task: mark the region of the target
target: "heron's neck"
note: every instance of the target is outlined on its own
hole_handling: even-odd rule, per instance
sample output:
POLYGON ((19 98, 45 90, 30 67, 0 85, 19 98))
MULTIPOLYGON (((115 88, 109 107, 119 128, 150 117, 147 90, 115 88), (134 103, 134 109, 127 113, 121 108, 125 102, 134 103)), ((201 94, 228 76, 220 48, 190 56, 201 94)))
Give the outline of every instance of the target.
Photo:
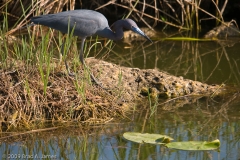
POLYGON ((108 27, 109 28, 106 28, 102 31, 97 34, 99 35, 106 38, 113 40, 121 40, 122 39, 124 34, 122 28, 119 29, 114 32, 108 27))

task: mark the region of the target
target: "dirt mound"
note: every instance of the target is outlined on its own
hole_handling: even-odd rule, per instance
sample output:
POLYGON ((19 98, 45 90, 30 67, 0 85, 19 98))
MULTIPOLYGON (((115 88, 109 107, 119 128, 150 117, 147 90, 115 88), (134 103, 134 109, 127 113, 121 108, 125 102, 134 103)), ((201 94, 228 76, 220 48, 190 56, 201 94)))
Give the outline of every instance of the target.
POLYGON ((187 95, 203 95, 220 94, 221 90, 219 85, 210 85, 196 81, 189 80, 182 77, 177 77, 160 71, 156 69, 144 69, 142 70, 138 68, 130 68, 118 66, 118 65, 99 60, 92 58, 88 58, 86 61, 94 73, 101 82, 104 87, 113 90, 121 89, 122 93, 123 100, 129 101, 136 100, 137 97, 148 96, 149 94, 152 96, 167 98, 172 98, 187 95))
POLYGON ((49 75, 45 86, 41 76, 37 67, 27 68, 23 65, 14 69, 4 70, 0 70, 0 115, 2 124, 8 128, 14 126, 24 125, 29 127, 33 124, 50 120, 53 121, 64 121, 98 122, 102 123, 108 121, 117 116, 123 116, 128 107, 138 100, 144 97, 149 96, 156 99, 161 97, 168 98, 179 97, 187 95, 207 95, 220 93, 220 86, 216 85, 209 85, 194 81, 185 79, 181 77, 176 77, 160 71, 153 69, 142 70, 137 68, 131 68, 123 67, 97 59, 87 57, 86 62, 95 76, 107 90, 102 88, 97 85, 90 83, 89 73, 87 75, 80 66, 76 77, 72 78, 61 71, 57 71, 57 67, 49 75))

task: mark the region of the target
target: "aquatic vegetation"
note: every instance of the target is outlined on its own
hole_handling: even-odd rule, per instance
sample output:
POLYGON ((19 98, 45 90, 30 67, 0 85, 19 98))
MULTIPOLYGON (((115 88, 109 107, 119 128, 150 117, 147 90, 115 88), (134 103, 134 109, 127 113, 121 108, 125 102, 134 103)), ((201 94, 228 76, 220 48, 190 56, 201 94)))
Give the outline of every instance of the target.
POLYGON ((204 150, 214 150, 219 149, 220 145, 220 141, 218 139, 210 142, 202 141, 192 141, 174 142, 170 142, 174 139, 166 135, 155 134, 149 133, 128 132, 127 132, 123 134, 123 137, 128 140, 139 143, 148 143, 157 145, 158 144, 163 145, 171 149, 176 149, 193 151, 204 150))

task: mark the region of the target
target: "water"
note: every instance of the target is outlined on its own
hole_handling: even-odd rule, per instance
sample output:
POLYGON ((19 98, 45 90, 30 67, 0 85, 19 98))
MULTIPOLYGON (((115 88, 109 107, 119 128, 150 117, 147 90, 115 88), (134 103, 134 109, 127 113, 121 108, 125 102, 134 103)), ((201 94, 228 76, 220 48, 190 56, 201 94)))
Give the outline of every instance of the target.
MULTIPOLYGON (((39 158, 46 159, 131 159, 141 159, 178 160, 192 159, 235 160, 240 158, 240 95, 236 92, 220 97, 211 98, 199 97, 188 102, 188 99, 177 100, 170 105, 160 106, 156 108, 150 107, 148 101, 137 106, 140 110, 130 113, 127 118, 118 120, 105 125, 89 126, 80 126, 62 127, 56 129, 34 133, 28 133, 16 136, 9 137, 8 139, 1 139, 0 152, 2 159, 35 159, 39 158), (129 131, 165 134, 174 138, 174 141, 188 141, 190 140, 211 141, 219 138, 221 145, 219 151, 185 151, 169 149, 163 146, 146 144, 139 144, 128 141, 122 137, 123 133, 129 131)), ((152 45, 147 42, 132 41, 132 43, 122 42, 115 43, 114 49, 108 55, 100 54, 98 51, 90 53, 98 58, 124 66, 143 68, 156 68, 174 75, 211 84, 219 84, 224 83, 236 89, 240 87, 240 56, 239 52, 240 48, 239 39, 233 39, 228 41, 209 41, 203 42, 169 41, 162 41, 156 42, 152 45)))

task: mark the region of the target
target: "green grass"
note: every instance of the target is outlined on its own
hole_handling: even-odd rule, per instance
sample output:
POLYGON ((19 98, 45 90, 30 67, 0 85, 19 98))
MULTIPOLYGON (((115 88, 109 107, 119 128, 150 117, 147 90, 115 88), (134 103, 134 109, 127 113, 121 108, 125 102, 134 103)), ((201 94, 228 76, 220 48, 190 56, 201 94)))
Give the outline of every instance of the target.
MULTIPOLYGON (((51 49, 49 53, 48 49, 49 35, 50 32, 48 32, 45 36, 42 36, 42 40, 40 45, 40 49, 41 53, 39 55, 39 70, 41 77, 41 79, 44 85, 43 86, 44 95, 46 95, 47 90, 48 80, 50 72, 50 65, 52 57, 53 51, 53 49, 51 49)), ((43 33, 41 34, 43 35, 43 33)), ((52 48, 51 46, 50 48, 52 48)))
MULTIPOLYGON (((107 105, 113 98, 107 96, 104 91, 95 89, 91 82, 90 74, 90 69, 82 65, 79 59, 79 46, 77 42, 77 37, 73 36, 73 31, 69 34, 63 35, 56 30, 57 36, 53 30, 45 27, 39 26, 29 27, 19 30, 18 35, 13 36, 11 35, 5 36, 9 32, 7 16, 0 27, 0 35, 1 39, 0 48, 0 69, 4 74, 2 81, 0 93, 3 99, 0 98, 0 103, 3 107, 3 112, 0 112, 0 116, 7 120, 2 123, 6 123, 6 128, 10 130, 16 127, 34 128, 39 124, 49 120, 58 121, 83 121, 89 118, 98 119, 107 119, 106 117, 114 115, 113 107, 107 111, 105 107, 93 102, 95 96, 105 96, 101 98, 107 105), (68 76, 64 62, 65 58, 69 63, 69 68, 75 73, 75 77, 68 76), (61 53, 61 46, 65 40, 63 48, 63 56, 61 53), (87 99, 87 95, 91 95, 92 99, 87 99), (101 111, 105 114, 101 117, 101 111)), ((90 52, 109 52, 108 46, 113 43, 108 43, 107 50, 102 50, 104 48, 97 38, 94 43, 86 41, 84 49, 85 56, 88 56, 90 52)), ((120 109, 115 107, 116 110, 120 109)))

